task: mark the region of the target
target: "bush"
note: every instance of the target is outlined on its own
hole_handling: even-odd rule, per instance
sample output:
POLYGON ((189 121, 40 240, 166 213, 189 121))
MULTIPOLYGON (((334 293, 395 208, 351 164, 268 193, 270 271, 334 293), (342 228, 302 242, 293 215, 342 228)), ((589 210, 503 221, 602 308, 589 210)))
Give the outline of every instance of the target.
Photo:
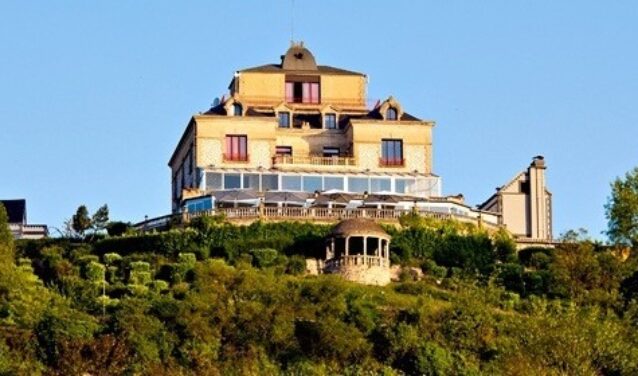
POLYGON ((85 273, 88 280, 94 282, 100 282, 104 281, 105 273, 106 269, 104 265, 95 261, 91 261, 86 267, 85 273))
POLYGON ((121 261, 122 260, 122 256, 121 256, 117 253, 105 253, 103 257, 104 262, 108 265, 112 265, 121 261))
POLYGON ((252 264, 257 267, 264 268, 272 266, 277 262, 278 252, 274 249, 264 248, 266 249, 254 249, 249 252, 252 256, 252 264))
POLYGON ((289 257, 287 261, 286 269, 286 273, 296 275, 304 274, 306 271, 306 259, 302 256, 298 255, 294 255, 289 257))
POLYGON ((447 276, 447 268, 442 266, 437 265, 433 260, 427 260, 423 262, 421 267, 423 272, 427 275, 429 275, 435 278, 439 279, 443 278, 447 276))

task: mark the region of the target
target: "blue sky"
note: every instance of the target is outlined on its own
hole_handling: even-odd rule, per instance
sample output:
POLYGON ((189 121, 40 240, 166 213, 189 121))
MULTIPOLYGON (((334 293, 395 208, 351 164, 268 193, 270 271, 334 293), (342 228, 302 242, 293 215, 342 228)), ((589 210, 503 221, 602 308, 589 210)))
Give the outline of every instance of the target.
MULTIPOLYGON (((478 204, 530 163, 532 155, 545 155, 548 166, 547 179, 554 198, 554 232, 583 227, 599 238, 606 227, 603 206, 609 194, 609 182, 638 164, 638 3, 634 1, 464 1, 294 1, 295 39, 305 41, 319 63, 364 72, 370 76, 368 95, 372 100, 394 95, 409 113, 438 122, 434 132, 434 171, 442 177, 445 194, 463 193, 470 204, 478 204)), ((290 43, 291 1, 180 2, 144 1, 127 2, 35 1, 0 2, 0 158, 3 167, 0 182, 0 198, 27 198, 30 221, 58 227, 83 203, 92 211, 107 202, 113 219, 136 221, 170 211, 170 173, 166 164, 191 114, 208 109, 214 98, 223 95, 235 69, 277 62, 290 43)))

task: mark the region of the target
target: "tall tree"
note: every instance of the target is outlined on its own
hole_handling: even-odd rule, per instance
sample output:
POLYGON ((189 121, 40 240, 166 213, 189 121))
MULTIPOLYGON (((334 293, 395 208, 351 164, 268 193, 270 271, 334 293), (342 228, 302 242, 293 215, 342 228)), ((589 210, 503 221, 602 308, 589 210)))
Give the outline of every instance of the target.
POLYGON ((81 236, 85 233, 85 231, 91 227, 91 219, 89 216, 88 210, 84 204, 78 207, 76 212, 73 216, 71 226, 74 231, 81 236))
POLYGON ((8 262, 13 263, 14 259, 13 252, 13 236, 9 228, 8 221, 8 215, 4 206, 0 202, 0 258, 1 258, 0 262, 8 262))
POLYGON ((105 230, 107 226, 109 221, 109 211, 108 206, 105 204, 99 208, 93 215, 91 219, 91 226, 94 232, 105 230))
POLYGON ((632 170, 626 173, 624 178, 617 178, 611 185, 612 191, 605 208, 608 221, 608 228, 607 233, 611 241, 617 244, 629 246, 638 247, 638 166, 632 170))

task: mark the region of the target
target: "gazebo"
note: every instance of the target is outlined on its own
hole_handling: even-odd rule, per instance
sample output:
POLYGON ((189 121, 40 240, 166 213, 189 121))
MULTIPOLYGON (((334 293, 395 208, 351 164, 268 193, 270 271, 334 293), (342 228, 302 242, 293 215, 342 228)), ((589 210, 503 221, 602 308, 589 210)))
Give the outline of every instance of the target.
POLYGON ((384 285, 390 282, 390 273, 389 246, 391 238, 380 225, 368 219, 356 218, 345 220, 336 225, 328 237, 326 243, 326 249, 325 272, 339 274, 352 281, 370 284, 384 285))

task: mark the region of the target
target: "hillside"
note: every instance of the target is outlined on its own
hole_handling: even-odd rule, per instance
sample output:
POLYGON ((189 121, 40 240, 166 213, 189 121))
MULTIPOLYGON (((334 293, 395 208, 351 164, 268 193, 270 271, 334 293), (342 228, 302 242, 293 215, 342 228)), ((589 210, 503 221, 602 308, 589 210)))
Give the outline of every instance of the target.
POLYGON ((299 223, 256 223, 247 227, 234 226, 219 218, 203 218, 188 228, 157 234, 130 234, 91 241, 66 239, 14 242, 0 235, 0 374, 97 375, 129 374, 150 375, 334 375, 418 375, 559 375, 626 375, 638 373, 638 313, 635 256, 623 262, 609 249, 576 237, 557 249, 532 249, 516 254, 506 233, 489 234, 468 225, 404 218, 402 229, 388 228, 392 235, 392 263, 422 268, 426 276, 418 282, 407 267, 400 280, 385 287, 365 286, 346 282, 333 275, 304 276, 305 257, 316 256, 330 227, 299 223))

